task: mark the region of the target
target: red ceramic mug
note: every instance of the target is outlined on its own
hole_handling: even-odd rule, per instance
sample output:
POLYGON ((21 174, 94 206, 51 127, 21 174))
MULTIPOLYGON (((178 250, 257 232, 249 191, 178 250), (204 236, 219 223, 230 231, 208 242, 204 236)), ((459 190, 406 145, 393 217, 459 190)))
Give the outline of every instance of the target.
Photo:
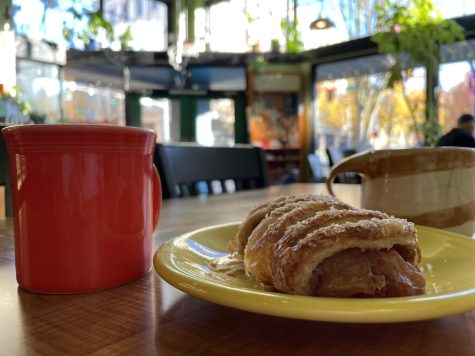
POLYGON ((158 174, 152 163, 156 136, 153 131, 139 128, 96 125, 26 125, 6 127, 2 132, 9 151, 13 196, 15 249, 17 280, 21 287, 30 291, 46 293, 75 293, 99 290, 121 285, 139 278, 152 267, 152 235, 157 223, 161 204, 161 189, 158 174))

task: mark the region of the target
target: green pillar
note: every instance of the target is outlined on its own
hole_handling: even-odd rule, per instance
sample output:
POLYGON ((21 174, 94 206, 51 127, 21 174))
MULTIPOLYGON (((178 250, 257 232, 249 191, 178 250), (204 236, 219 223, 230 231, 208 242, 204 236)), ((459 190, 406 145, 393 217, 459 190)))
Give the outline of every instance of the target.
MULTIPOLYGON (((4 14, 5 16, 5 10, 8 5, 10 8, 10 14, 12 14, 12 0, 0 0, 0 28, 3 30, 5 19, 4 14)), ((14 19, 10 19, 11 22, 14 19)), ((12 22, 11 25, 13 26, 12 22)))
POLYGON ((181 133, 181 140, 187 142, 196 142, 196 117, 197 111, 196 102, 196 98, 187 96, 184 97, 180 98, 180 103, 181 123, 180 127, 181 133))
POLYGON ((176 39, 177 33, 177 8, 176 3, 175 1, 171 1, 171 2, 167 4, 167 9, 168 31, 168 43, 172 42, 176 39))
POLYGON ((196 4, 194 0, 187 0, 187 39, 193 42, 194 42, 195 38, 195 12, 196 4))
POLYGON ((141 108, 140 101, 141 95, 137 93, 126 93, 125 99, 126 123, 127 126, 133 126, 140 127, 142 126, 141 119, 141 108))
POLYGON ((234 126, 235 132, 235 143, 249 143, 249 138, 247 120, 246 111, 247 101, 245 95, 241 95, 234 97, 235 117, 235 122, 234 126))

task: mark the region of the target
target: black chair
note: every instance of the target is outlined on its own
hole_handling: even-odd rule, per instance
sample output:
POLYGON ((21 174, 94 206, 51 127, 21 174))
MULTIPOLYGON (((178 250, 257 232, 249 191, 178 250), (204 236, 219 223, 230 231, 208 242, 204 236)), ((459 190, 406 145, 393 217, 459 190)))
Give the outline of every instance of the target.
MULTIPOLYGON (((4 196, 5 206, 5 216, 9 217, 13 216, 12 203, 12 196, 10 178, 10 171, 8 154, 5 142, 3 136, 0 132, 0 185, 3 185, 5 188, 4 192, 5 192, 4 196)), ((0 126, 0 131, 4 128, 5 126, 0 126)))
POLYGON ((320 159, 317 154, 309 154, 308 157, 308 161, 312 175, 312 182, 321 183, 321 182, 325 182, 325 178, 321 164, 320 159))
POLYGON ((250 145, 237 145, 233 147, 206 147, 193 144, 157 144, 155 149, 154 162, 160 172, 163 198, 169 198, 203 194, 214 194, 225 193, 249 189, 263 188, 269 186, 269 180, 264 152, 261 148, 250 145))
POLYGON ((327 149, 326 150, 329 162, 329 166, 332 167, 344 158, 343 152, 338 148, 332 147, 327 147, 327 149))
MULTIPOLYGON (((332 167, 345 158, 346 158, 358 152, 353 149, 340 150, 339 148, 332 147, 328 147, 326 150, 328 156, 329 162, 330 167, 332 167)), ((361 182, 361 178, 357 173, 347 172, 339 175, 335 178, 334 183, 358 184, 362 183, 361 182)))

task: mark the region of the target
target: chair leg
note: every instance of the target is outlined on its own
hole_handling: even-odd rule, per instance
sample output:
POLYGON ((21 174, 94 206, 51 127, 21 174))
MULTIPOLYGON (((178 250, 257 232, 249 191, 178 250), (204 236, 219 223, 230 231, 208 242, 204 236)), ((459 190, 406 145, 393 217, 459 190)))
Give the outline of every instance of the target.
POLYGON ((10 172, 8 168, 7 169, 5 180, 5 216, 8 217, 12 217, 13 215, 12 200, 12 190, 11 185, 10 172))
POLYGON ((12 198, 10 183, 5 186, 5 216, 8 217, 13 217, 12 198))

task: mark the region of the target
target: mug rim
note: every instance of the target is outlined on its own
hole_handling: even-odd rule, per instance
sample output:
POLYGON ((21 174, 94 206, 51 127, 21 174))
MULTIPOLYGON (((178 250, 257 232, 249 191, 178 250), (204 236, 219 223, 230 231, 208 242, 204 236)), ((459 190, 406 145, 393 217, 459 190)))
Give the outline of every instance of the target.
POLYGON ((369 149, 365 151, 362 151, 362 153, 367 152, 371 153, 386 152, 405 153, 425 151, 450 151, 471 152, 475 152, 475 148, 466 147, 450 146, 443 146, 439 147, 422 147, 400 148, 396 148, 390 149, 392 148, 378 149, 379 150, 373 149, 369 149))
POLYGON ((154 134, 155 132, 151 129, 141 127, 129 126, 120 126, 104 124, 88 124, 67 123, 63 124, 34 124, 12 125, 2 128, 2 132, 20 131, 25 133, 29 133, 29 131, 40 131, 53 133, 57 131, 68 132, 87 132, 92 130, 104 132, 119 133, 135 132, 138 133, 149 133, 154 134))
POLYGON ((150 129, 135 127, 89 124, 40 124, 36 125, 16 125, 7 127, 1 130, 10 153, 32 153, 91 152, 139 152, 148 154, 153 152, 153 148, 156 143, 156 132, 150 129))

